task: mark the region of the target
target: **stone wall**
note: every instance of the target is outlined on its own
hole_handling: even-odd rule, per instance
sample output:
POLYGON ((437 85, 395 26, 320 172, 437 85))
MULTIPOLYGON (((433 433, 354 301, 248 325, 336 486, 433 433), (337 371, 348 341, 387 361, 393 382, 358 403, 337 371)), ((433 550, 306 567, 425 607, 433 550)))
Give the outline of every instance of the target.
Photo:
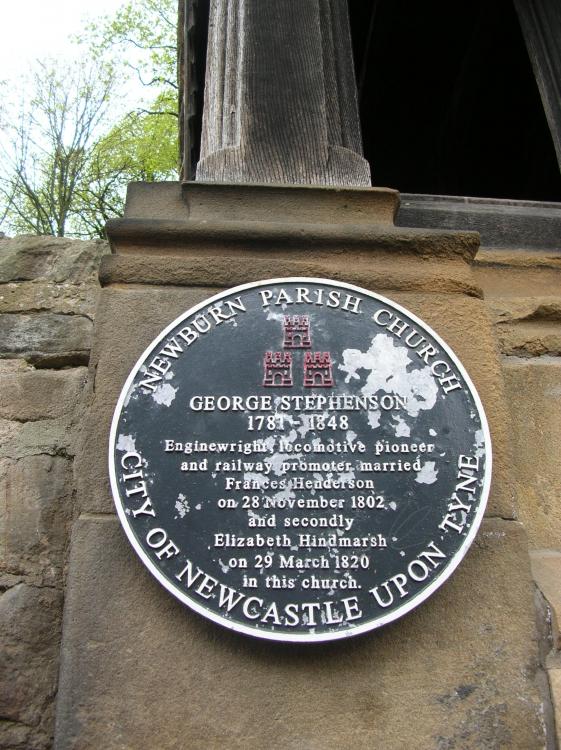
POLYGON ((0 643, 0 749, 42 750, 51 747, 54 727, 54 702, 57 688, 65 564, 70 529, 74 518, 73 462, 76 430, 80 420, 82 391, 86 382, 95 306, 98 288, 97 273, 100 257, 107 249, 106 243, 73 241, 48 237, 21 237, 13 240, 0 238, 0 643))
POLYGON ((537 585, 537 608, 542 620, 542 663, 547 669, 555 714, 558 740, 561 745, 561 514, 561 253, 554 251, 529 252, 489 251, 481 250, 477 257, 476 276, 484 291, 501 352, 507 398, 511 409, 513 457, 512 471, 518 502, 519 517, 527 531, 534 579, 537 585))
MULTIPOLYGON (((94 314, 98 293, 97 271, 101 255, 109 252, 106 243, 49 238, 24 237, 0 240, 0 637, 4 647, 0 653, 0 750, 43 750, 52 746, 63 602, 70 529, 81 532, 75 495, 74 457, 77 444, 87 402, 88 369, 94 314)), ((557 728, 561 727, 561 668, 559 623, 561 619, 561 491, 559 475, 561 400, 561 262, 560 254, 482 251, 474 272, 485 293, 500 348, 508 398, 512 413, 514 458, 511 477, 519 498, 519 515, 526 528, 531 550, 541 628, 543 665, 548 668, 554 707, 558 709, 557 728)), ((75 576, 89 570, 87 560, 74 561, 75 576)), ((96 551, 90 565, 105 563, 96 551)), ((89 573, 80 586, 86 592, 90 580, 89 573)), ((167 595, 162 594, 161 607, 167 607, 167 595)), ((105 445, 105 436, 92 442, 105 445)))

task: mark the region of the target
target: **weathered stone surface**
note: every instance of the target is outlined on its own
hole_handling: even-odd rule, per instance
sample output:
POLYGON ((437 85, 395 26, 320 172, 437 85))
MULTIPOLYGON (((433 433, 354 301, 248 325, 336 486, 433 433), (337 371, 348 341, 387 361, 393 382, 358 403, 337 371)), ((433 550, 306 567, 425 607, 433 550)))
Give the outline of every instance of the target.
POLYGON ((226 221, 219 219, 183 220, 137 219, 111 219, 106 226, 114 252, 125 254, 141 254, 172 255, 184 257, 205 255, 230 256, 234 253, 247 256, 262 256, 264 251, 281 254, 312 253, 317 259, 329 251, 333 254, 360 251, 371 254, 375 251, 424 257, 471 261, 478 249, 478 236, 474 233, 460 233, 381 227, 376 223, 360 225, 348 224, 334 227, 324 224, 293 224, 275 220, 266 222, 226 221))
POLYGON ((0 357, 22 357, 32 364, 51 367, 86 364, 89 358, 93 325, 87 317, 46 313, 27 315, 4 314, 0 316, 0 357))
POLYGON ((539 356, 544 354, 561 355, 561 293, 556 296, 540 296, 526 297, 506 296, 490 298, 488 304, 496 326, 496 332, 501 350, 504 354, 514 356, 539 356))
POLYGON ((512 309, 516 314, 520 309, 520 300, 550 300, 559 298, 561 285, 561 252, 526 252, 522 251, 510 252, 487 251, 483 249, 478 252, 473 268, 475 278, 484 290, 486 299, 494 310, 498 306, 506 310, 512 309))
POLYGON ((64 367, 87 362, 91 343, 93 304, 99 288, 96 273, 100 255, 108 250, 105 243, 62 240, 54 238, 21 237, 14 240, 0 239, 0 284, 0 308, 0 592, 0 672, 0 749, 5 750, 51 750, 62 610, 62 580, 72 508, 72 456, 74 449, 73 431, 87 370, 79 367, 61 371, 32 369, 29 363, 45 367, 64 367))
POLYGON ((24 750, 33 746, 31 741, 32 730, 27 726, 13 722, 10 722, 0 719, 0 747, 3 750, 24 750))
POLYGON ((143 219, 150 218, 164 220, 219 220, 229 222, 244 222, 251 230, 251 223, 277 222, 291 224, 367 225, 376 224, 392 225, 399 203, 399 192, 386 188, 339 188, 335 189, 317 186, 265 185, 189 182, 185 183, 167 181, 163 183, 133 182, 128 185, 125 212, 128 218, 143 219))
POLYGON ((35 421, 41 419, 50 419, 72 414, 81 394, 87 375, 86 367, 60 371, 46 370, 35 370, 28 368, 14 368, 8 360, 0 361, 0 418, 18 421, 35 421))
POLYGON ((51 456, 71 456, 74 441, 70 431, 71 425, 68 419, 43 420, 34 422, 19 423, 0 419, 0 437, 2 441, 0 445, 0 457, 16 460, 30 456, 46 455, 51 456))
MULTIPOLYGON (((536 617, 537 638, 539 657, 539 662, 543 669, 542 679, 547 677, 547 665, 552 653, 553 645, 551 630, 551 611, 550 606, 537 585, 534 588, 534 598, 536 617)), ((550 700, 544 706, 544 712, 549 712, 549 724, 553 726, 553 708, 550 700)), ((546 690, 549 691, 549 685, 547 684, 546 690)))
POLYGON ((0 313, 47 312, 66 314, 77 314, 92 318, 100 285, 93 277, 90 283, 56 283, 39 280, 17 283, 8 283, 0 286, 0 313))
MULTIPOLYGON (((534 274, 540 274, 545 271, 561 272, 561 249, 557 240, 557 245, 554 249, 538 251, 521 249, 495 250, 489 251, 484 248, 478 253, 476 267, 483 269, 505 270, 512 273, 518 270, 524 270, 532 278, 534 274)), ((559 210, 557 206, 556 211, 559 215, 559 210)))
POLYGON ((50 419, 21 423, 0 419, 0 458, 9 458, 15 460, 27 457, 40 455, 70 457, 74 456, 76 448, 76 442, 74 434, 74 418, 62 417, 57 419, 50 419))
POLYGON ((495 323, 505 323, 519 321, 523 322, 536 321, 554 321, 561 322, 561 294, 557 296, 542 296, 522 297, 514 296, 490 298, 489 307, 495 323))
POLYGON ((91 405, 79 435, 75 472, 78 502, 81 509, 90 512, 113 512, 113 504, 109 487, 107 464, 107 445, 112 416, 121 390, 132 367, 147 346, 173 319, 214 293, 217 290, 192 288, 184 289, 146 287, 142 289, 102 290, 96 317, 97 334, 92 352, 91 368, 95 375, 90 395, 91 405))
POLYGON ((113 255, 103 257, 100 269, 100 280, 102 285, 123 284, 202 286, 227 288, 236 285, 269 278, 295 277, 328 278, 354 284, 377 291, 390 290, 460 294, 482 297, 482 291, 475 283, 469 267, 464 263, 440 259, 426 259, 404 256, 400 258, 381 253, 377 254, 375 264, 367 257, 361 256, 354 258, 351 268, 343 266, 340 261, 339 253, 321 257, 321 253, 308 253, 306 258, 299 254, 297 259, 283 258, 273 252, 264 257, 221 257, 213 258, 212 264, 202 258, 144 255, 113 255))
POLYGON ((561 646, 561 633, 560 629, 561 621, 561 551, 553 550, 531 550, 530 555, 532 575, 538 587, 548 603, 551 611, 551 631, 554 649, 559 650, 561 646))
POLYGON ((534 357, 545 355, 561 356, 561 321, 536 320, 529 322, 522 322, 514 324, 498 324, 495 328, 501 352, 507 356, 534 357))
POLYGON ((143 747, 204 747, 210 749, 304 748, 327 750, 343 748, 445 750, 453 748, 531 750, 544 747, 539 696, 533 684, 537 667, 531 584, 523 531, 516 522, 487 521, 468 557, 445 586, 418 609, 395 624, 355 640, 305 648, 257 641, 220 629, 186 609, 153 580, 135 556, 115 519, 83 519, 77 523, 73 540, 64 623, 64 645, 57 713, 56 750, 99 748, 110 750, 143 747), (163 710, 149 710, 156 698, 163 710))
POLYGON ((351 253, 373 260, 373 254, 385 253, 392 258, 399 257, 463 261, 469 264, 477 254, 480 237, 474 232, 395 228, 392 224, 399 195, 394 191, 380 188, 332 190, 314 187, 208 184, 198 182, 182 185, 175 183, 134 183, 129 186, 124 219, 109 220, 106 229, 114 252, 118 254, 177 256, 184 258, 212 258, 213 263, 219 257, 302 259, 315 262, 351 253))
POLYGON ((67 541, 68 527, 72 512, 72 469, 68 459, 41 455, 22 459, 18 461, 0 460, 0 566, 3 571, 20 576, 26 576, 26 580, 37 585, 55 585, 61 581, 65 547, 67 541))
POLYGON ((11 443, 17 439, 18 432, 20 431, 21 427, 20 425, 11 421, 0 419, 0 457, 6 457, 6 453, 5 446, 9 443, 11 443))
POLYGON ((305 4, 295 0, 286 0, 280 5, 274 0, 251 0, 233 5, 226 0, 218 0, 210 6, 204 105, 200 158, 197 168, 197 179, 216 182, 333 185, 370 185, 370 167, 363 157, 347 4, 342 0, 309 0, 305 4))
POLYGON ((561 454, 561 434, 559 428, 561 421, 561 360, 554 358, 541 357, 533 360, 506 358, 503 363, 507 396, 512 414, 513 426, 512 440, 514 449, 514 461, 510 470, 516 482, 520 517, 527 530, 531 549, 557 549, 561 538, 561 474, 559 470, 559 458, 561 454))
MULTIPOLYGON (((0 632, 3 646, 0 652, 0 717, 5 721, 18 725, 24 725, 29 731, 26 748, 48 748, 52 715, 49 706, 56 691, 57 681, 58 652, 60 644, 60 621, 62 606, 62 594, 51 588, 37 588, 20 583, 0 596, 0 632)), ((2 733, 15 740, 26 732, 9 725, 2 733)), ((2 748, 9 748, 10 744, 3 744, 2 748)))
POLYGON ((555 721, 557 732, 557 742, 559 747, 561 747, 561 664, 556 668, 548 670, 549 679, 550 683, 551 695, 555 716, 555 721))
POLYGON ((20 372, 25 372, 30 369, 28 365, 23 361, 18 359, 13 360, 0 360, 0 377, 20 372))
POLYGON ((82 281, 88 278, 95 278, 101 256, 109 251, 107 243, 102 240, 84 241, 53 237, 24 235, 12 239, 0 238, 0 283, 7 282, 28 281, 39 278, 57 283, 82 281))
POLYGON ((513 356, 534 357, 546 354, 561 355, 561 255, 550 252, 530 253, 521 251, 516 253, 480 251, 474 266, 474 276, 483 288, 501 350, 506 355, 513 356))

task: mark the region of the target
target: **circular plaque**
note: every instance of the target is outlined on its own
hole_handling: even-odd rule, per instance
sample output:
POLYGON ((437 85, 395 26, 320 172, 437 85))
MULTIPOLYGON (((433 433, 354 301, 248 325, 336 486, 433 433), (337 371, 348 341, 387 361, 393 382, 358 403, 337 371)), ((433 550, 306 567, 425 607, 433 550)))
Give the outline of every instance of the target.
POLYGON ((491 465, 490 435, 480 400, 459 359, 426 324, 390 300, 357 287, 323 279, 301 278, 271 280, 237 287, 205 301, 175 320, 145 351, 125 383, 113 420, 110 442, 110 475, 117 511, 129 539, 146 566, 170 592, 201 615, 236 631, 278 641, 328 641, 361 633, 393 621, 421 603, 447 579, 463 558, 481 523, 490 483, 491 465))

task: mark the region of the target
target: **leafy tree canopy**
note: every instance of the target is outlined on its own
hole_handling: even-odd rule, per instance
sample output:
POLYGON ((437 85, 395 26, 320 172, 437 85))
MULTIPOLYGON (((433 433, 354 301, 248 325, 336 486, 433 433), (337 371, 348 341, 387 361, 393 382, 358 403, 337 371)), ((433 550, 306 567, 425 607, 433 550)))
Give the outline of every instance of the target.
POLYGON ((5 231, 85 237, 103 236, 106 220, 122 214, 127 182, 140 180, 147 181, 178 179, 178 133, 176 59, 177 0, 139 0, 127 3, 112 17, 104 17, 88 26, 76 43, 79 57, 73 66, 39 63, 30 85, 20 87, 25 97, 9 112, 3 112, 0 169, 0 223, 5 231), (123 108, 123 100, 134 88, 136 107, 123 108))
MULTIPOLYGON (((90 23, 85 32, 79 39, 79 42, 88 44, 93 54, 99 58, 106 59, 108 55, 117 59, 133 73, 144 86, 155 87, 159 90, 177 90, 177 0, 141 0, 137 2, 128 2, 111 17, 105 16, 96 22, 90 23)), ((176 105, 170 112, 176 114, 176 105)))

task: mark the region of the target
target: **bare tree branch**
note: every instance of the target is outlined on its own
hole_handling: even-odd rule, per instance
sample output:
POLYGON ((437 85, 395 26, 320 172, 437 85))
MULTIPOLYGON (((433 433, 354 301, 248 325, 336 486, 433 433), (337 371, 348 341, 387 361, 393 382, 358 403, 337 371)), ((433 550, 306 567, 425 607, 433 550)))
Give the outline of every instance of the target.
POLYGON ((16 229, 25 229, 62 236, 66 233, 68 221, 72 215, 75 196, 87 164, 88 150, 93 144, 96 133, 107 112, 113 81, 106 71, 101 75, 99 70, 82 65, 69 69, 58 70, 41 62, 35 77, 33 94, 31 98, 31 110, 22 112, 11 128, 11 153, 7 153, 1 175, 4 186, 2 212, 5 221, 11 216, 16 229))

